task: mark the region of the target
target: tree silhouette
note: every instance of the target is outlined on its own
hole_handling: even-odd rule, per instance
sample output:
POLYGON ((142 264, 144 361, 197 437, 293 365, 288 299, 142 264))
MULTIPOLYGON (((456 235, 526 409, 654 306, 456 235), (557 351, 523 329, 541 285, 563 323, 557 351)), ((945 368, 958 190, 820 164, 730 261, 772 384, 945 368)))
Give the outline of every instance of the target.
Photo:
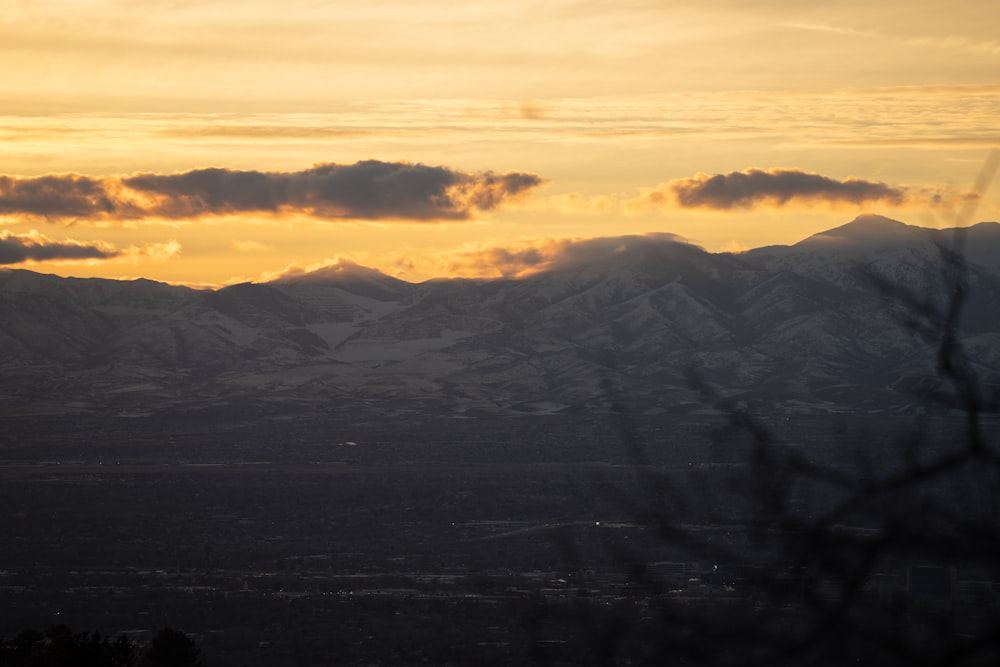
POLYGON ((151 642, 149 647, 145 653, 143 664, 149 667, 204 667, 199 658, 200 651, 192 640, 184 633, 168 627, 161 630, 151 642))
MULTIPOLYGON (((730 408, 716 442, 729 453, 742 450, 741 466, 703 469, 680 477, 652 466, 624 399, 607 388, 622 442, 629 452, 640 489, 636 494, 606 489, 654 540, 641 547, 610 535, 604 543, 625 571, 633 603, 615 608, 582 599, 562 610, 563 617, 575 617, 585 636, 600 643, 572 655, 600 665, 631 663, 747 666, 802 665, 1000 665, 1000 448, 984 427, 984 415, 998 411, 997 389, 984 385, 977 366, 963 351, 961 322, 971 289, 962 229, 956 229, 952 245, 940 247, 938 289, 928 293, 869 274, 869 279, 912 332, 932 348, 937 381, 926 385, 920 396, 927 409, 910 430, 891 438, 843 431, 840 451, 825 456, 777 437, 764 417, 730 408), (676 558, 704 564, 695 577, 706 593, 698 599, 678 593, 675 581, 659 572, 651 556, 667 549, 676 558)), ((996 172, 999 157, 993 152, 975 188, 980 194, 996 172)), ((692 372, 691 381, 712 405, 723 402, 692 372)), ((570 656, 535 653, 538 662, 571 662, 570 656)), ((559 615, 547 609, 544 623, 559 615)))
POLYGON ((160 631, 147 648, 141 660, 135 643, 125 635, 118 635, 114 640, 97 632, 91 633, 75 633, 64 625, 52 626, 44 633, 31 629, 23 631, 11 640, 0 639, 0 664, 4 667, 134 667, 141 665, 148 667, 204 667, 198 658, 200 652, 195 643, 182 632, 167 628, 160 631))
POLYGON ((35 630, 25 630, 9 642, 0 640, 0 664, 13 667, 130 667, 135 664, 136 654, 135 644, 124 635, 119 635, 114 641, 98 633, 74 633, 64 625, 57 625, 49 628, 44 634, 35 630))

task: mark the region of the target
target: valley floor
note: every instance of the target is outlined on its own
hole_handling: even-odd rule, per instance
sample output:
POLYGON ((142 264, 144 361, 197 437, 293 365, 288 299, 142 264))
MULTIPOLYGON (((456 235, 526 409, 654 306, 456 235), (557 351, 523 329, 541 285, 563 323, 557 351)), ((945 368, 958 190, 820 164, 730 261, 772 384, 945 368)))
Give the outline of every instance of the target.
MULTIPOLYGON (((4 539, 0 545, 0 637, 62 622, 77 631, 126 632, 141 640, 162 627, 178 627, 197 639, 208 665, 437 664, 581 664, 595 655, 587 624, 569 610, 585 608, 632 623, 635 638, 655 629, 653 596, 629 573, 629 561, 642 562, 663 586, 662 595, 683 606, 752 607, 757 597, 746 568, 754 558, 747 512, 737 497, 718 496, 713 504, 677 517, 690 532, 743 559, 717 563, 693 557, 688 546, 664 540, 638 514, 653 474, 692 498, 747 467, 737 436, 721 431, 719 418, 532 417, 467 420, 351 421, 331 415, 268 423, 156 418, 9 418, 0 457, 0 504, 4 509, 4 539)), ((883 439, 906 422, 859 420, 820 430, 816 419, 771 420, 775 432, 835 464, 845 438, 883 439)), ((999 584, 960 570, 950 609, 960 615, 975 594, 995 601, 999 584)), ((907 590, 908 562, 887 565, 869 594, 907 590)), ((620 651, 641 658, 644 648, 637 641, 620 651)))

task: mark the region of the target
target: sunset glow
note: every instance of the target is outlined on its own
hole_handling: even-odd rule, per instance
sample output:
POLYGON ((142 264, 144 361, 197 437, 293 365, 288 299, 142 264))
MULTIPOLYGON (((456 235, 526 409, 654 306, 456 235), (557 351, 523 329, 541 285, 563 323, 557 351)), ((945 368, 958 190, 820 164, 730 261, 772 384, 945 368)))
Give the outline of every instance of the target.
POLYGON ((674 233, 715 252, 797 241, 868 211, 924 226, 945 227, 975 203, 974 221, 1000 219, 999 189, 969 194, 990 150, 1000 144, 1000 39, 1000 5, 991 0, 805 4, 783 0, 767 2, 555 2, 461 3, 439 0, 314 3, 306 0, 131 3, 120 0, 15 0, 0 22, 0 262, 5 266, 73 276, 138 277, 197 285, 223 285, 348 260, 412 281, 447 275, 518 275, 550 253, 572 241, 658 233, 674 233))

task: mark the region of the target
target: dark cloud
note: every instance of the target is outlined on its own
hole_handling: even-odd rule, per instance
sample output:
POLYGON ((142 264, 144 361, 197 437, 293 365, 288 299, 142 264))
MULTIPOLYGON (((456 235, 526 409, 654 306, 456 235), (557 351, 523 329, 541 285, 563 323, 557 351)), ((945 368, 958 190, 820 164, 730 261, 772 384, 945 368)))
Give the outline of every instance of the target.
POLYGON ((615 237, 599 237, 569 242, 564 245, 551 259, 548 269, 563 269, 594 265, 607 262, 609 258, 647 253, 649 251, 681 244, 696 247, 681 236, 664 232, 638 235, 627 235, 615 237))
POLYGON ((672 180, 645 195, 646 203, 678 206, 682 208, 700 208, 720 210, 739 208, 747 209, 762 206, 783 206, 793 201, 812 203, 845 204, 857 205, 878 202, 894 205, 905 204, 916 195, 909 188, 855 178, 840 181, 817 174, 793 169, 749 169, 742 172, 732 172, 728 174, 699 174, 692 178, 672 180))
POLYGON ((73 241, 58 242, 36 233, 25 235, 15 235, 9 232, 0 232, 0 265, 9 265, 22 263, 27 261, 105 259, 109 259, 120 256, 121 252, 106 244, 92 244, 73 241))
POLYGON ((0 214, 85 221, 122 220, 150 217, 180 219, 239 213, 299 212, 322 219, 402 220, 421 221, 470 219, 476 211, 487 211, 525 194, 543 182, 539 176, 523 173, 466 173, 438 166, 369 160, 350 165, 321 164, 299 172, 263 172, 209 168, 174 174, 137 174, 120 178, 93 178, 76 175, 54 175, 30 178, 0 177, 0 214))
POLYGON ((613 257, 644 253, 677 244, 692 245, 679 236, 667 233, 651 233, 651 234, 583 239, 558 239, 546 238, 527 240, 519 247, 487 246, 464 250, 451 254, 439 267, 444 274, 471 277, 495 277, 518 278, 545 271, 571 269, 599 264, 613 257))
POLYGON ((106 189, 104 180, 71 174, 26 178, 19 178, 0 175, 0 215, 17 214, 47 218, 67 218, 107 216, 115 214, 116 210, 115 202, 106 189))

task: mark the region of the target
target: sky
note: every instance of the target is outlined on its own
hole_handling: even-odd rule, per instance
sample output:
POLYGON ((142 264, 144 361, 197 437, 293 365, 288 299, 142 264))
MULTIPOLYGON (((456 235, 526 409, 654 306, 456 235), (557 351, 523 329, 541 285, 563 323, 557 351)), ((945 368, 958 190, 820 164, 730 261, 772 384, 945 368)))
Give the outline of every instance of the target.
POLYGON ((870 212, 931 228, 1000 218, 1000 187, 974 187, 990 155, 1000 144, 1000 4, 993 0, 928 1, 670 0, 571 1, 329 0, 159 0, 7 0, 0 22, 0 266, 80 277, 145 278, 205 287, 264 280, 349 260, 413 282, 444 276, 519 276, 580 240, 638 234, 676 234, 713 252, 792 243, 870 212))

